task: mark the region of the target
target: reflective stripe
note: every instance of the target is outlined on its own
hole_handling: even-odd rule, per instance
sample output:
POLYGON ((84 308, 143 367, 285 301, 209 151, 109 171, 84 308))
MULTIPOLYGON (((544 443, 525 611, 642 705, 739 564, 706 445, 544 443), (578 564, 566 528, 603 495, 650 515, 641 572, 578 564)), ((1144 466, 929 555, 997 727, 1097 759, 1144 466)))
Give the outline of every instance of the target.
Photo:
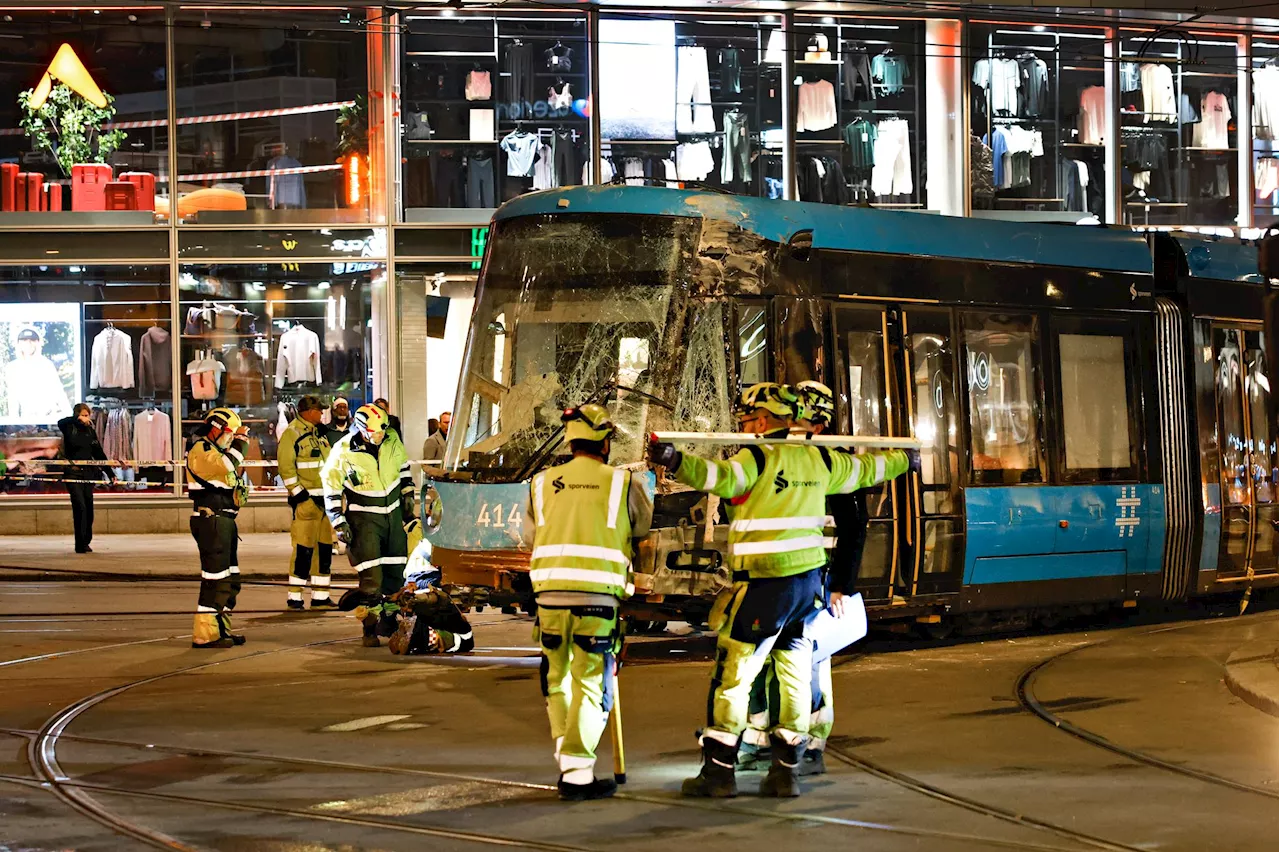
POLYGON ((321 467, 323 463, 322 461, 300 461, 295 464, 296 469, 312 469, 321 467))
POLYGON ((537 526, 545 526, 543 510, 543 476, 539 475, 534 478, 534 502, 537 526))
POLYGON ((730 460, 729 464, 734 473, 736 490, 740 493, 746 490, 746 479, 745 472, 740 462, 730 460))
POLYGON ((380 565, 382 564, 382 558, 378 557, 355 565, 353 567, 358 573, 380 565))
MULTIPOLYGON (((231 490, 233 486, 214 480, 208 480, 209 485, 216 489, 231 490)), ((201 483, 192 481, 188 483, 188 490, 202 490, 205 488, 201 483)))
POLYGON ((453 644, 448 650, 447 652, 453 652, 458 650, 465 639, 470 639, 472 635, 471 631, 464 634, 454 634, 453 644))
POLYGON ((228 465, 229 469, 234 470, 234 466, 244 461, 244 455, 236 449, 232 448, 225 451, 224 460, 228 465))
POLYGON ((330 599, 330 593, 326 590, 317 590, 313 588, 312 594, 311 598, 313 602, 320 601, 326 601, 330 599))
POLYGON ((287 477, 282 480, 284 485, 289 486, 296 484, 298 480, 297 477, 287 477))
POLYGON ((530 570, 530 580, 534 583, 560 581, 589 583, 626 589, 629 595, 632 588, 631 584, 627 582, 625 577, 606 570, 579 568, 552 567, 530 570))
POLYGON ((833 549, 836 545, 837 539, 834 537, 823 537, 823 547, 828 550, 833 549))
POLYGON ((217 608, 198 605, 197 608, 197 613, 214 613, 218 612, 217 608))
POLYGON ((307 586, 307 580, 291 574, 288 579, 290 586, 307 586))
POLYGON ((233 574, 239 574, 240 570, 238 566, 232 565, 228 570, 233 574))
POLYGON ((841 493, 848 493, 855 490, 859 479, 861 475, 862 463, 857 455, 849 455, 853 466, 850 475, 841 488, 841 493))
POLYGON ((882 482, 885 477, 886 458, 882 455, 877 455, 875 459, 875 476, 877 482, 882 482))
POLYGON ((202 571, 201 574, 202 579, 207 580, 218 580, 228 578, 231 572, 229 568, 220 572, 208 572, 202 571))
POLYGON ((612 529, 617 529, 618 513, 621 501, 623 485, 626 475, 625 471, 621 469, 614 469, 608 501, 608 517, 607 528, 612 529))
POLYGON ((823 527, 827 519, 819 516, 804 516, 800 517, 762 518, 755 519, 731 521, 730 530, 740 532, 790 530, 795 529, 813 529, 823 527))
POLYGON ((398 499, 394 503, 384 506, 368 506, 357 504, 349 504, 346 511, 387 515, 392 513, 400 508, 400 503, 398 499))
POLYGON ((328 587, 331 581, 331 576, 328 574, 314 574, 311 578, 311 583, 313 586, 328 587))
POLYGON ((301 603, 302 599, 302 595, 301 591, 294 591, 292 590, 287 593, 287 599, 291 602, 296 601, 301 603))
POLYGON ((547 558, 576 557, 604 560, 625 565, 629 564, 630 560, 622 551, 612 548, 590 545, 562 544, 564 545, 542 545, 534 548, 531 559, 535 560, 547 558))
POLYGON ((735 746, 738 744, 738 735, 713 728, 705 728, 699 741, 709 739, 728 745, 735 746))
POLYGON ((592 783, 594 779, 594 771, 595 759, 563 754, 559 754, 559 768, 561 772, 561 781, 568 784, 581 785, 587 785, 592 783))
POLYGON ((719 477, 719 472, 718 465, 713 461, 706 461, 706 466, 707 470, 702 491, 709 492, 715 487, 719 477))
POLYGON ((730 555, 741 556, 783 553, 824 547, 824 537, 819 535, 788 539, 759 542, 739 542, 730 545, 730 555))
POLYGON ((368 497, 384 497, 395 493, 400 486, 400 482, 398 481, 393 485, 384 489, 373 490, 367 489, 359 489, 351 488, 348 484, 347 490, 350 494, 368 497))

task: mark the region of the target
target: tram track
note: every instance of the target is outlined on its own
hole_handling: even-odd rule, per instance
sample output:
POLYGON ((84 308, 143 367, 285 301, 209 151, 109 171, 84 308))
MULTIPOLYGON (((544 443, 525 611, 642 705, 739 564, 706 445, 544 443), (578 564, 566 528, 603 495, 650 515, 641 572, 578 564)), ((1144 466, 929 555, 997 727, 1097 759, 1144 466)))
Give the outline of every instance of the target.
POLYGON ((1207 771, 1172 762, 1146 752, 1126 747, 1092 731, 1076 725, 1048 708, 1036 698, 1033 687, 1035 679, 1053 664, 1078 653, 1117 642, 1161 633, 1207 626, 1231 624, 1236 618, 1221 618, 1211 620, 1164 627, 1132 633, 1078 646, 1055 654, 1030 666, 1019 675, 1014 684, 1015 697, 1022 708, 1067 735, 1101 749, 1149 766, 1214 785, 1272 799, 1280 799, 1280 792, 1229 778, 1207 771))

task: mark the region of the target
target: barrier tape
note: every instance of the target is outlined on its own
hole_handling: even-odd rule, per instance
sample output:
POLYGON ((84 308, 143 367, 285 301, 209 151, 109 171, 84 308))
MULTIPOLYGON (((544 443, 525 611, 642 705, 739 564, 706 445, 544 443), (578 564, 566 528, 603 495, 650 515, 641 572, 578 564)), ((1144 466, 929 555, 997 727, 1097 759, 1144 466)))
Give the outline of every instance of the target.
MULTIPOLYGON (((294 115, 336 110, 354 105, 355 101, 342 101, 302 106, 188 117, 177 119, 176 125, 191 125, 223 121, 294 115)), ((167 119, 152 119, 111 123, 105 126, 108 129, 134 129, 167 126, 167 119)), ((25 131, 20 128, 0 129, 0 136, 24 135, 25 131)))
MULTIPOLYGON (((243 177, 259 177, 276 175, 305 174, 340 170, 345 167, 341 164, 325 164, 323 165, 307 166, 279 169, 265 169, 187 174, 179 174, 178 181, 215 180, 243 177)), ((157 176, 155 181, 159 184, 168 182, 168 176, 157 176)))

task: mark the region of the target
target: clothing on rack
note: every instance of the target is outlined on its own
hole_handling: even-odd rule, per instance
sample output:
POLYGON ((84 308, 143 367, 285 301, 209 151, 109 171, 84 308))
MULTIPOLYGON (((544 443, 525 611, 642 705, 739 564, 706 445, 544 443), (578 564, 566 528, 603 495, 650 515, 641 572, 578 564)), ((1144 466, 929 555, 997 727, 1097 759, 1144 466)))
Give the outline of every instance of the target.
POLYGON ((465 86, 465 99, 469 101, 486 101, 492 99, 492 92, 491 75, 489 71, 475 69, 468 73, 465 86))
POLYGON ((1277 128, 1280 123, 1280 66, 1268 65, 1252 71, 1253 91, 1253 110, 1252 121, 1255 137, 1262 140, 1277 140, 1277 128))
POLYGON ((551 189, 556 187, 555 176, 552 160, 553 154, 551 146, 544 143, 538 146, 533 167, 533 176, 532 189, 535 191, 551 189))
POLYGON ((548 106, 554 110, 567 110, 571 109, 573 101, 570 85, 568 82, 563 82, 558 92, 554 85, 549 87, 547 98, 548 106))
POLYGON ((1017 62, 1012 59, 995 58, 977 60, 972 78, 973 84, 985 90, 989 112, 993 116, 997 114, 1016 115, 1018 107, 1018 92, 1021 82, 1021 72, 1017 62))
POLYGON ((910 140, 909 123, 906 119, 892 118, 877 123, 873 155, 874 161, 871 177, 871 189, 876 195, 885 196, 910 194, 913 190, 910 150, 910 140))
POLYGON ((1172 72, 1168 65, 1163 63, 1145 63, 1140 66, 1140 74, 1144 123, 1159 122, 1176 123, 1178 109, 1172 72))
POLYGON ((805 82, 800 85, 798 94, 797 131, 802 132, 823 131, 836 125, 838 118, 834 88, 831 82, 826 80, 819 80, 812 82, 805 82))
POLYGON ((143 335, 140 343, 137 376, 137 385, 140 395, 145 398, 153 397, 160 391, 169 391, 172 386, 172 340, 168 331, 158 326, 151 326, 143 335))
POLYGON ((1201 121, 1193 127, 1192 147, 1212 149, 1226 149, 1230 147, 1228 132, 1228 125, 1232 115, 1228 100, 1220 91, 1208 91, 1203 96, 1201 102, 1201 121))
POLYGON ((225 396, 225 404, 242 406, 259 405, 266 401, 267 397, 264 361, 255 351, 241 347, 226 359, 225 396))
POLYGON ((1179 96, 1179 122, 1184 125, 1191 124, 1195 124, 1201 122, 1201 114, 1197 103, 1185 89, 1179 96))
POLYGON ((303 167, 301 162, 287 155, 280 155, 267 162, 267 168, 274 171, 268 178, 268 191, 270 207, 276 209, 305 208, 307 204, 303 175, 299 173, 279 174, 275 172, 287 169, 299 169, 303 167))
POLYGON ((1019 69, 1019 107, 1018 114, 1025 117, 1040 117, 1049 104, 1048 66, 1044 61, 1033 54, 1025 53, 1015 58, 1019 69))
POLYGON ((504 71, 506 75, 504 79, 503 100, 512 106, 513 118, 523 118, 526 107, 531 110, 534 90, 533 61, 533 50, 531 45, 516 40, 508 46, 504 64, 504 71))
POLYGON ((171 420, 168 414, 157 409, 148 409, 136 415, 133 422, 133 458, 138 462, 155 461, 164 461, 171 458, 171 420))
POLYGON ((220 392, 222 374, 225 370, 225 365, 219 360, 214 357, 212 352, 206 351, 198 354, 186 367, 186 373, 190 378, 193 399, 200 400, 212 400, 217 398, 220 392))
POLYGON ((1119 72, 1120 89, 1122 93, 1136 92, 1141 89, 1141 76, 1138 64, 1134 62, 1121 62, 1119 72))
POLYGON ((740 94, 742 90, 741 81, 741 63, 740 52, 735 48, 724 48, 719 51, 720 71, 720 95, 733 95, 740 94))
POLYGON ((865 118, 857 118, 843 128, 842 135, 851 156, 851 164, 855 169, 862 170, 871 168, 875 161, 875 144, 877 136, 877 128, 865 118))
POLYGON ((842 205, 849 203, 851 197, 842 167, 838 159, 831 157, 808 157, 800 160, 797 170, 797 188, 800 200, 812 202, 842 205))
POLYGON ((729 109, 724 112, 722 119, 724 136, 721 181, 727 184, 735 180, 749 181, 751 177, 750 160, 750 143, 747 116, 737 109, 729 109))
POLYGON ((1265 199, 1275 193, 1280 186, 1280 161, 1273 157, 1262 157, 1256 161, 1254 170, 1255 188, 1258 199, 1265 199))
POLYGON ((675 160, 679 180, 698 181, 704 181, 709 174, 716 168, 710 145, 705 141, 694 142, 677 145, 675 160))
POLYGON ((107 459, 122 460, 130 459, 133 451, 132 434, 132 423, 128 409, 118 404, 113 408, 95 408, 92 418, 94 427, 103 450, 107 459))
POLYGON ((554 131, 551 139, 552 159, 552 174, 553 186, 570 186, 578 183, 578 178, 581 168, 579 164, 580 160, 578 145, 574 138, 573 130, 561 130, 554 131))
POLYGON ((1146 194, 1164 200, 1170 198, 1172 192, 1168 164, 1168 141, 1165 134, 1154 129, 1138 128, 1122 128, 1122 163, 1132 172, 1132 184, 1135 189, 1143 190, 1146 194))
POLYGON ((558 44, 544 52, 545 67, 551 71, 571 72, 573 68, 573 61, 574 49, 558 44))
POLYGON ((873 81, 873 87, 880 95, 896 95, 905 90, 905 80, 911 75, 906 58, 886 52, 877 55, 871 62, 871 69, 873 81))
POLYGON ((506 175, 516 177, 526 177, 532 174, 534 161, 540 141, 538 136, 518 129, 505 136, 500 144, 501 149, 507 154, 507 162, 506 175))
POLYGON ((1080 107, 1078 118, 1079 141, 1084 144, 1095 145, 1104 145, 1107 123, 1105 90, 1104 86, 1089 86, 1082 90, 1080 96, 1080 107))
POLYGON ((714 132, 715 128, 711 100, 707 55, 705 47, 681 45, 677 49, 676 98, 677 102, 676 127, 678 133, 703 133, 714 132))
POLYGON ((134 363, 131 338, 125 333, 109 325, 94 338, 91 352, 90 389, 105 388, 131 388, 135 387, 134 370, 134 363))
POLYGON ((843 68, 842 87, 843 99, 853 102, 874 100, 874 93, 870 57, 866 49, 856 42, 846 41, 842 46, 842 62, 843 68))
POLYGON ((992 209, 995 191, 992 150, 978 136, 970 134, 970 156, 971 202, 974 209, 992 209))
POLYGON ((470 208, 481 208, 486 209, 496 207, 494 158, 486 154, 480 155, 473 155, 466 157, 467 182, 466 187, 466 206, 470 208))
POLYGON ((317 385, 321 383, 320 346, 319 336, 313 331, 300 324, 296 324, 280 336, 277 348, 275 387, 282 388, 287 384, 300 382, 317 385))
POLYGON ((1023 188, 1031 185, 1031 158, 1044 155, 1042 134, 1037 130, 1032 130, 1015 125, 1001 125, 993 128, 991 146, 993 153, 993 178, 997 189, 1023 188))
POLYGON ((1230 198, 1232 194, 1230 175, 1231 168, 1225 158, 1211 155, 1193 160, 1185 172, 1187 185, 1181 197, 1186 199, 1215 200, 1230 198))
POLYGON ((1065 211, 1084 212, 1088 211, 1087 190, 1089 179, 1088 167, 1084 162, 1072 159, 1061 159, 1059 166, 1059 183, 1064 201, 1063 206, 1065 211))

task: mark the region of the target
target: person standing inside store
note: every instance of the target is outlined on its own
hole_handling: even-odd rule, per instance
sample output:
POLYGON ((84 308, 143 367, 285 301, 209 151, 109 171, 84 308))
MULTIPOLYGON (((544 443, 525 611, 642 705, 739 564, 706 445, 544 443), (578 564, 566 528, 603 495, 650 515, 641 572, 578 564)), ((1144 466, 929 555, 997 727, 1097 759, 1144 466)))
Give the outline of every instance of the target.
POLYGON ((297 403, 297 417, 281 435, 277 458, 279 473, 289 494, 288 501, 292 512, 290 561, 287 606, 290 611, 304 610, 303 592, 311 585, 311 610, 333 609, 337 606, 330 598, 330 580, 333 546, 333 532, 323 508, 323 489, 319 470, 330 451, 330 444, 321 425, 323 405, 318 397, 306 394, 297 403))
POLYGON ((349 409, 349 405, 346 399, 338 397, 332 402, 330 410, 330 421, 326 429, 326 438, 331 446, 350 432, 351 423, 349 409))
MULTIPOLYGON (((91 544, 94 516, 94 483, 104 477, 114 483, 115 475, 111 467, 98 465, 86 466, 67 465, 64 469, 65 483, 71 500, 76 554, 92 553, 91 544)), ((63 436, 63 457, 70 461, 109 461, 91 424, 91 407, 84 403, 75 404, 72 416, 62 418, 57 424, 63 436)))
POLYGON ((440 414, 438 420, 438 428, 432 432, 424 442, 421 458, 426 461, 439 461, 443 460, 451 418, 451 412, 447 411, 440 414))

